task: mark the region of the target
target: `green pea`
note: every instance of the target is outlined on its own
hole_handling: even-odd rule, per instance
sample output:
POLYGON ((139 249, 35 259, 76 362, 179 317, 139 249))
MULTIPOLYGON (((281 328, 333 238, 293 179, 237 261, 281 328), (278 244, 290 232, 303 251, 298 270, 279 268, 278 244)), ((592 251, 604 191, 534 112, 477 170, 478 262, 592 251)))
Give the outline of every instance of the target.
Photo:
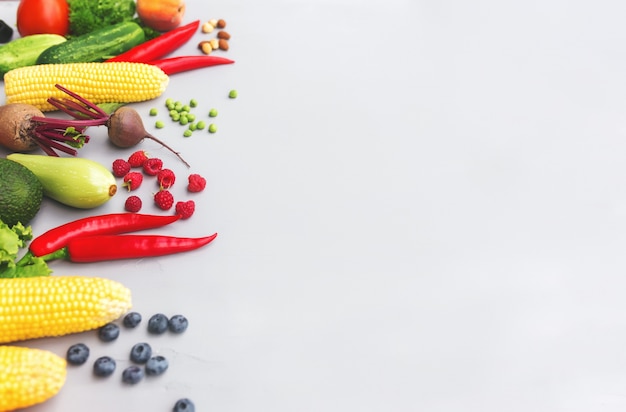
POLYGON ((158 120, 160 121, 156 121, 155 126, 157 129, 161 129, 165 126, 164 123, 165 122, 158 120))
POLYGON ((176 112, 177 113, 171 114, 171 119, 176 122, 178 122, 180 119, 180 115, 176 112))
POLYGON ((190 121, 194 121, 196 118, 195 114, 189 113, 187 116, 189 120, 190 121))
POLYGON ((175 104, 174 103, 174 102, 172 98, 167 98, 165 101, 165 105, 167 106, 175 104))
POLYGON ((183 125, 187 125, 189 122, 188 117, 186 116, 181 115, 179 121, 180 124, 183 125))
POLYGON ((206 126, 205 122, 204 121, 201 121, 197 122, 196 126, 196 130, 203 130, 206 126))
POLYGON ((196 130, 197 125, 195 124, 197 123, 191 122, 193 123, 189 123, 188 130, 192 131, 196 130))
POLYGON ((181 112, 183 107, 182 103, 178 102, 177 101, 174 105, 174 110, 178 111, 176 112, 181 112))
POLYGON ((155 116, 159 113, 158 112, 156 108, 152 108, 151 110, 150 108, 149 115, 151 116, 155 116))
POLYGON ((184 131, 183 135, 184 137, 188 137, 192 136, 192 131, 188 129, 184 131))
POLYGON ((216 133, 217 131, 217 126, 215 124, 211 123, 208 128, 209 133, 216 133))
POLYGON ((238 93, 237 92, 236 90, 231 90, 229 93, 229 98, 233 98, 231 99, 237 98, 238 93))
POLYGON ((192 107, 197 107, 197 100, 195 99, 191 99, 189 104, 191 108, 192 107))
POLYGON ((216 117, 218 115, 218 111, 214 108, 212 108, 209 112, 209 117, 216 117))
POLYGON ((190 107, 189 105, 183 105, 182 108, 183 111, 189 112, 191 108, 190 107))

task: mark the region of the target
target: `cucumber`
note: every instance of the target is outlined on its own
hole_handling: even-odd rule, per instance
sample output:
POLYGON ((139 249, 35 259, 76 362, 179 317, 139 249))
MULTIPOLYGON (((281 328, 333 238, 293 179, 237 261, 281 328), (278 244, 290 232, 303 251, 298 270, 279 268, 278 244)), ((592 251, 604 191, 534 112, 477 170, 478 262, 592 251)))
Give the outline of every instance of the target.
POLYGON ((35 34, 14 40, 5 45, 0 47, 0 78, 3 78, 5 73, 12 69, 35 65, 40 54, 45 50, 53 46, 66 42, 66 38, 60 35, 54 34, 35 34))
POLYGON ((131 21, 127 21, 107 27, 82 35, 71 38, 65 42, 51 47, 40 54, 36 64, 80 63, 89 62, 100 62, 117 55, 123 53, 145 41, 145 35, 143 29, 136 23, 131 21))
POLYGON ((90 209, 102 205, 112 198, 117 191, 116 180, 112 173, 100 163, 89 159, 76 157, 70 158, 41 155, 13 153, 5 157, 21 164, 30 170, 38 178, 42 185, 44 195, 68 206, 83 209, 90 209))

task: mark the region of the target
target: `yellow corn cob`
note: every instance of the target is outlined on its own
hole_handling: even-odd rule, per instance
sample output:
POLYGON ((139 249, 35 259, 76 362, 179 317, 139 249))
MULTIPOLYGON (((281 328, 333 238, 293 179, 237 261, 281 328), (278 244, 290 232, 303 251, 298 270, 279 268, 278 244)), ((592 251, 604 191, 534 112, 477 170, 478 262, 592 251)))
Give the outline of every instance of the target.
POLYGON ((43 350, 12 346, 0 346, 0 411, 9 411, 34 405, 45 401, 58 393, 64 384, 66 377, 66 361, 61 357, 51 352, 43 350))
POLYGON ((149 64, 125 62, 109 62, 107 63, 85 63, 47 64, 24 67, 12 70, 6 73, 4 78, 6 99, 6 103, 22 103, 34 105, 42 111, 57 110, 46 101, 49 97, 64 98, 68 96, 54 86, 58 84, 96 104, 103 103, 126 103, 143 101, 153 99, 161 95, 165 91, 170 78, 159 68, 149 64))
POLYGON ((8 279, 0 279, 0 343, 4 343, 43 337, 59 336, 97 328, 118 318, 131 308, 131 295, 129 289, 117 282, 108 279, 77 276, 49 276, 43 277, 8 279))

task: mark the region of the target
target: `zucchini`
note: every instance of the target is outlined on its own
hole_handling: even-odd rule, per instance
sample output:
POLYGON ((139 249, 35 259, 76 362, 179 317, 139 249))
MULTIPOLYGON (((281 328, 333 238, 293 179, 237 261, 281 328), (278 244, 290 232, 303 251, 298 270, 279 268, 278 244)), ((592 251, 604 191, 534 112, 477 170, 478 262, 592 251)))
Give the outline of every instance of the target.
POLYGON ((14 40, 5 45, 0 47, 0 78, 4 78, 4 74, 10 70, 17 68, 35 65, 41 53, 52 46, 66 42, 66 38, 60 35, 54 34, 34 34, 14 40))
POLYGON ((109 201, 117 191, 116 181, 111 171, 98 162, 89 159, 77 157, 58 157, 43 155, 13 153, 5 157, 21 164, 30 170, 38 178, 42 185, 44 195, 65 205, 82 209, 89 209, 97 207, 109 201))
POLYGON ((143 29, 136 23, 131 21, 127 21, 107 27, 82 35, 71 38, 65 42, 51 47, 40 54, 36 64, 82 63, 89 62, 100 62, 129 50, 145 41, 145 35, 143 29))

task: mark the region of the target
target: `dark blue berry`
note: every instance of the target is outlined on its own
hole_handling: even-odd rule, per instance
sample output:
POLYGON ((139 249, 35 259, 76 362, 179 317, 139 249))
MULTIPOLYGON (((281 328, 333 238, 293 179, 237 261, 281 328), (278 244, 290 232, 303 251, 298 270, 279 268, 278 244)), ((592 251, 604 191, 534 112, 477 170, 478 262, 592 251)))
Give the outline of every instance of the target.
POLYGON ((156 334, 161 334, 168 330, 168 318, 164 314, 158 313, 149 318, 148 325, 147 329, 149 333, 156 334))
POLYGON ((182 333, 187 329, 188 325, 188 320, 185 316, 181 315, 173 315, 169 320, 169 330, 174 333, 178 333, 176 334, 182 333))
POLYGON ((131 361, 141 364, 146 363, 150 358, 152 354, 151 346, 147 343, 137 343, 131 348, 130 357, 131 361))
POLYGON ((143 370, 137 366, 133 365, 126 368, 122 373, 122 382, 130 384, 135 384, 142 380, 144 376, 143 370))
POLYGON ((108 356, 104 356, 97 359, 94 363, 93 371, 96 376, 104 377, 108 377, 115 371, 116 365, 115 360, 108 356))
POLYGON ((188 398, 184 398, 177 401, 173 409, 173 412, 195 412, 195 406, 193 402, 189 399, 188 398))
POLYGON ((123 325, 128 328, 134 328, 139 325, 142 319, 142 315, 137 312, 129 312, 124 316, 123 321, 123 325))
POLYGON ((145 371, 147 375, 154 376, 159 375, 163 373, 168 369, 169 363, 165 357, 159 355, 151 358, 148 360, 145 366, 145 371))
POLYGON ((84 364, 87 360, 89 356, 90 350, 86 345, 82 343, 78 343, 73 345, 69 347, 67 351, 66 358, 68 363, 74 365, 80 365, 84 364))
POLYGON ((98 335, 101 340, 105 342, 110 342, 115 340, 119 337, 120 331, 119 326, 113 323, 109 323, 99 328, 98 335))

